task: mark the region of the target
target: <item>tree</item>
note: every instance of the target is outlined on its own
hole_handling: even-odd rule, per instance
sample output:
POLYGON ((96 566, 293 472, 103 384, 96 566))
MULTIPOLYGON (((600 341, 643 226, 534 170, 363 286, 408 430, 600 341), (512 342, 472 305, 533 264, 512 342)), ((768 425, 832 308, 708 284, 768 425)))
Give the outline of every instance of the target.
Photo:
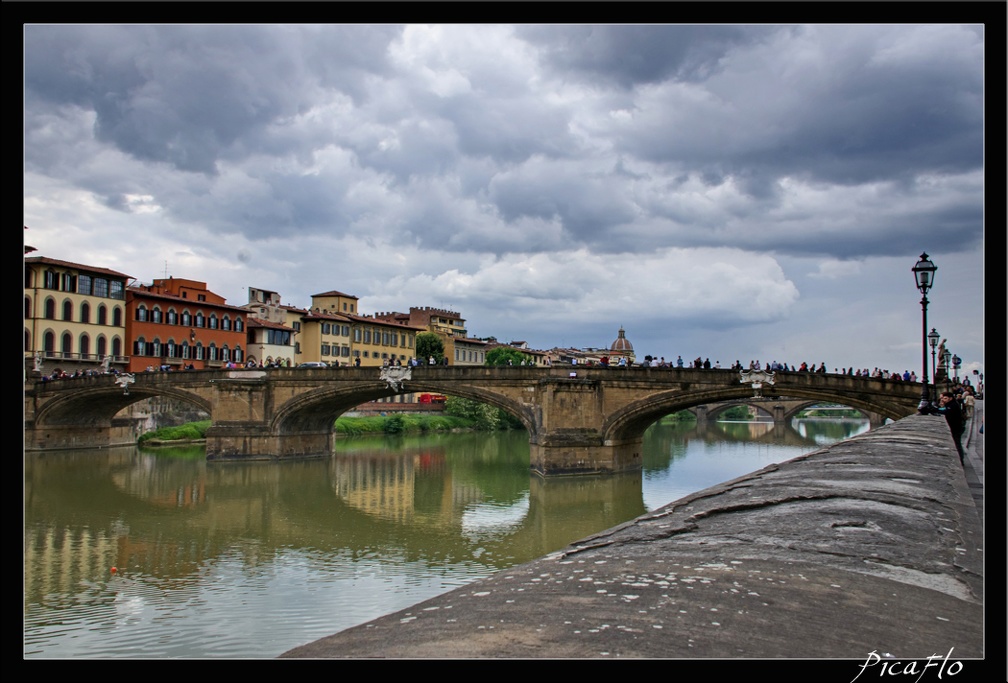
POLYGON ((444 343, 440 336, 431 332, 421 332, 416 335, 415 343, 417 358, 421 363, 426 363, 428 358, 433 357, 436 363, 440 364, 444 356, 444 343))
POLYGON ((499 366, 508 365, 509 359, 512 365, 521 365, 524 359, 526 365, 531 364, 531 357, 527 354, 522 353, 519 349, 505 346, 500 346, 494 348, 487 352, 485 363, 489 366, 499 366))

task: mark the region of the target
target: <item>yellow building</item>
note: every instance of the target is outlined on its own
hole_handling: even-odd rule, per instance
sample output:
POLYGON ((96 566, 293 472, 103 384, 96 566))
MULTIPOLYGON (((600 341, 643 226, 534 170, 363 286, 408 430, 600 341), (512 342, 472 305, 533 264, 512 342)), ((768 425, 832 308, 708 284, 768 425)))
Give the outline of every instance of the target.
POLYGON ((45 363, 44 372, 58 369, 71 373, 77 370, 101 369, 107 355, 110 368, 124 369, 128 361, 126 339, 126 288, 131 276, 107 269, 38 256, 24 258, 24 356, 28 370, 34 367, 36 357, 45 363))
POLYGON ((456 312, 448 310, 429 307, 411 307, 409 313, 391 312, 376 313, 375 318, 381 320, 410 326, 421 332, 425 331, 437 334, 443 342, 444 354, 450 365, 484 365, 488 342, 482 340, 469 338, 465 325, 465 320, 456 312))
POLYGON ((331 363, 336 360, 362 366, 381 366, 398 362, 405 365, 414 355, 415 335, 425 330, 409 324, 405 321, 377 316, 360 315, 357 297, 336 291, 312 295, 312 303, 307 315, 302 317, 300 335, 302 356, 305 361, 319 361, 331 363))

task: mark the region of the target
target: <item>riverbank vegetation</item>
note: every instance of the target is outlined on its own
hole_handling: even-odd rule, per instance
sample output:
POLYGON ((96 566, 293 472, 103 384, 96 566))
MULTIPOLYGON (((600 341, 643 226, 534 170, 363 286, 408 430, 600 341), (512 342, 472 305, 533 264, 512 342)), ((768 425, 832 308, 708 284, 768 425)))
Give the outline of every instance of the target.
POLYGON ((449 415, 424 413, 392 413, 384 416, 340 417, 335 422, 335 430, 338 435, 351 436, 381 434, 426 433, 446 432, 473 429, 471 420, 449 415))
POLYGON ((182 425, 159 428, 142 434, 137 440, 138 444, 146 444, 151 445, 161 442, 193 441, 205 439, 206 431, 211 424, 210 420, 187 423, 182 425))

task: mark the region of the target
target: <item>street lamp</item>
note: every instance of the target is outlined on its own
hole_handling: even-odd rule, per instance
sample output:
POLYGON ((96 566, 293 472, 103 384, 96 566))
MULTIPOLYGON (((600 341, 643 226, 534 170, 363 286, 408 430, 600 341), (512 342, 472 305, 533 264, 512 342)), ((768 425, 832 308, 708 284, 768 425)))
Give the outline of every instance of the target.
POLYGON ((915 277, 916 285, 922 296, 921 302, 923 323, 922 332, 922 365, 923 377, 922 400, 927 401, 929 396, 927 366, 927 346, 928 342, 927 331, 927 307, 928 301, 926 295, 928 290, 932 287, 937 266, 929 260, 926 252, 921 254, 920 259, 912 269, 915 277))
POLYGON ((949 369, 951 365, 951 352, 946 349, 943 355, 943 365, 945 369, 945 375, 946 389, 949 389, 950 379, 949 369))
POLYGON ((958 370, 961 364, 962 359, 956 355, 952 355, 952 365, 954 373, 953 379, 955 384, 958 385, 958 370))
MULTIPOLYGON (((936 348, 939 342, 940 336, 934 327, 927 336, 928 342, 931 348, 932 362, 931 366, 932 370, 932 376, 937 379, 936 368, 936 348)), ((925 375, 924 382, 927 383, 926 370, 925 375)))

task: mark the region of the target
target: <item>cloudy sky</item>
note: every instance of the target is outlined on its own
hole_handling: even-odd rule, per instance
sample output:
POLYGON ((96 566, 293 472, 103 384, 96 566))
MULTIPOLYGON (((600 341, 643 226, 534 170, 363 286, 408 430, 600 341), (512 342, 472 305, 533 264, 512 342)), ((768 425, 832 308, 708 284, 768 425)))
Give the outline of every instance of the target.
POLYGON ((435 305, 461 313, 471 336, 527 341, 533 348, 610 346, 623 326, 638 355, 787 362, 921 371, 921 306, 911 269, 925 250, 938 267, 927 318, 970 372, 984 369, 984 108, 985 28, 981 25, 519 25, 466 24, 26 25, 24 29, 24 238, 40 255, 119 270, 145 283, 166 275, 199 280, 237 306, 246 303, 248 286, 279 291, 285 304, 308 308, 313 294, 336 289, 359 297, 362 313, 435 305))

